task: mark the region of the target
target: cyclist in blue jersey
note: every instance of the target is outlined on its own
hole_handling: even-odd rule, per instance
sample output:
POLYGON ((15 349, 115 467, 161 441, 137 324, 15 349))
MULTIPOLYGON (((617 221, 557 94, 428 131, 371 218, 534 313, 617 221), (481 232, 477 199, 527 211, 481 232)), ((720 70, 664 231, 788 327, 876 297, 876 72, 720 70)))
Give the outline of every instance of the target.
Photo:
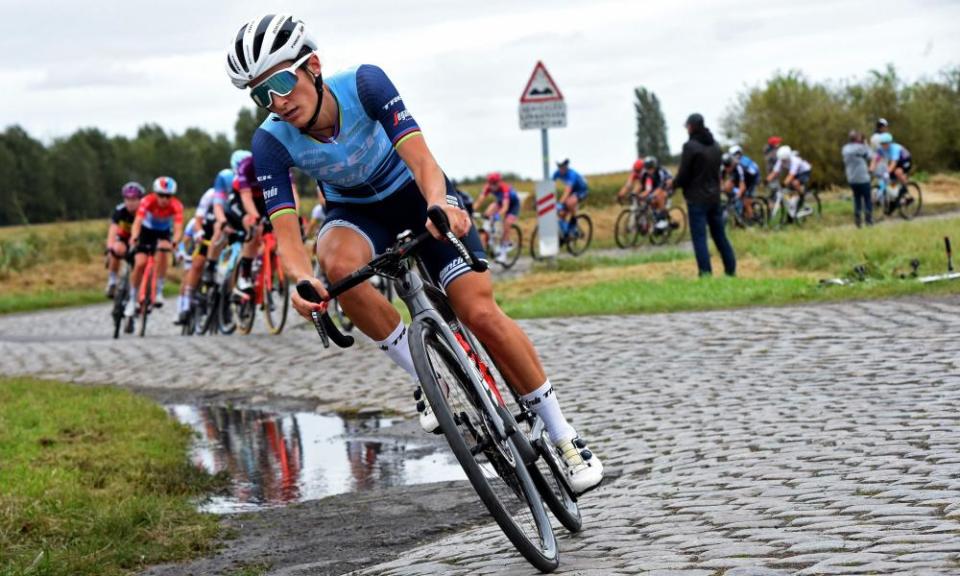
POLYGON ((570 162, 568 158, 561 162, 557 163, 557 169, 552 176, 552 180, 561 182, 564 188, 558 205, 560 209, 559 211, 562 221, 567 216, 575 216, 578 204, 585 199, 588 193, 588 184, 584 177, 574 170, 569 167, 570 162))
POLYGON ((743 204, 744 217, 748 220, 752 220, 753 216, 753 207, 752 202, 744 200, 755 196, 755 191, 760 179, 760 168, 753 160, 744 154, 742 148, 738 145, 734 145, 729 148, 728 152, 734 162, 738 164, 739 170, 735 173, 738 178, 737 184, 738 192, 737 196, 743 204))
MULTIPOLYGON (((887 210, 889 214, 898 206, 900 199, 906 192, 907 176, 912 168, 912 155, 907 148, 895 142, 893 136, 890 132, 882 132, 878 138, 879 146, 875 157, 870 166, 870 172, 874 174, 879 168, 881 172, 886 171, 890 181, 896 181, 900 183, 899 192, 887 210)), ((908 203, 913 200, 909 197, 908 203)))
POLYGON ((506 262, 508 252, 513 242, 509 236, 511 225, 517 220, 520 209, 520 199, 514 187, 503 182, 500 174, 495 172, 489 175, 487 183, 478 199, 478 203, 488 196, 493 196, 493 202, 485 209, 484 216, 487 220, 483 227, 488 235, 492 232, 492 223, 496 215, 500 219, 503 231, 497 257, 498 262, 506 262))
MULTIPOLYGON (((488 348, 506 378, 544 421, 551 438, 558 447, 573 489, 579 493, 601 483, 602 465, 564 417, 530 338, 495 304, 490 273, 475 273, 427 219, 427 206, 437 206, 444 211, 454 231, 478 257, 483 254, 476 230, 430 151, 412 114, 384 71, 373 65, 357 66, 324 78, 315 42, 303 23, 287 15, 268 15, 243 25, 229 44, 226 69, 236 87, 249 90, 254 103, 272 112, 254 134, 252 145, 256 174, 287 271, 297 282, 308 280, 322 297, 327 294, 323 283, 315 277, 301 237, 288 171, 294 166, 322 184, 327 202, 327 219, 318 235, 317 254, 330 281, 342 279, 393 244, 400 231, 429 231, 436 239, 420 252, 428 272, 445 290, 458 316, 488 348)), ((369 283, 363 283, 337 298, 358 329, 373 339, 390 358, 416 379, 405 327, 397 310, 369 283)), ((292 301, 298 312, 306 317, 322 308, 294 294, 292 301)), ((420 424, 429 431, 438 430, 437 418, 423 402, 420 424)))

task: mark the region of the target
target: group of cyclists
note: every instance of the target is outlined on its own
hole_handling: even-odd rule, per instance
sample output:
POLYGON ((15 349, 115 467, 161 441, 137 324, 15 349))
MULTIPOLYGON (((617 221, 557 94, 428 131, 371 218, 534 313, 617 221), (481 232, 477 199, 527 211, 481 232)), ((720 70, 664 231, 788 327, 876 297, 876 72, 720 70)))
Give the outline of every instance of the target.
POLYGON ((668 197, 673 194, 673 176, 667 169, 661 166, 657 157, 650 155, 635 161, 632 170, 625 183, 618 192, 618 201, 622 202, 627 197, 634 195, 642 202, 647 203, 653 208, 656 218, 655 229, 663 229, 669 226, 669 218, 666 210, 668 197))
MULTIPOLYGON (((234 297, 249 298, 253 287, 252 264, 260 248, 262 234, 271 231, 262 190, 257 182, 251 151, 235 150, 230 157, 230 167, 222 169, 216 176, 211 187, 202 195, 193 217, 185 223, 183 205, 177 197, 177 183, 172 177, 162 176, 155 180, 149 195, 138 182, 129 182, 120 189, 124 201, 114 209, 107 237, 108 273, 106 296, 112 299, 116 295, 119 268, 124 258, 131 262, 130 296, 126 301, 124 316, 131 318, 139 314, 137 292, 147 256, 159 252, 164 256, 157 259, 156 293, 152 298, 154 306, 162 307, 164 303, 163 290, 165 277, 175 246, 189 244, 191 249, 178 255, 185 260, 185 271, 177 301, 177 325, 184 323, 194 303, 194 294, 203 278, 214 275, 218 257, 224 246, 239 241, 244 242, 234 297)), ((126 332, 132 332, 133 324, 128 322, 126 332)))

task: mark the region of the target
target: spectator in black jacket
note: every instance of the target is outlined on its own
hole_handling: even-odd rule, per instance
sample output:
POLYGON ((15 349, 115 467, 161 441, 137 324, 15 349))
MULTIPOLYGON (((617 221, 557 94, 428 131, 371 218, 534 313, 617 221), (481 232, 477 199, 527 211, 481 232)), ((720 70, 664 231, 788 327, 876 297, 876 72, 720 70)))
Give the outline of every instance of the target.
POLYGON ((680 166, 674 182, 675 187, 682 188, 688 207, 691 235, 700 276, 712 275, 706 232, 708 228, 722 259, 725 272, 728 276, 735 276, 736 262, 734 251, 725 233, 721 204, 721 190, 720 171, 722 151, 710 131, 705 127, 703 116, 695 113, 688 117, 686 125, 690 138, 683 146, 680 166))

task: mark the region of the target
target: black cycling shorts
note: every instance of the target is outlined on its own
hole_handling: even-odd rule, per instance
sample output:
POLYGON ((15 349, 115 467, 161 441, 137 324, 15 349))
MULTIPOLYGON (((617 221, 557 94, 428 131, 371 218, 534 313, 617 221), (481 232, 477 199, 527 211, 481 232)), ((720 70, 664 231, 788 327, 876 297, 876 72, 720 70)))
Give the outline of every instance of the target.
POLYGON ((149 254, 156 253, 158 242, 162 240, 170 241, 172 238, 172 230, 155 230, 145 227, 141 227, 140 234, 135 252, 149 254))
MULTIPOLYGON (((411 181, 384 200, 368 204, 357 204, 328 202, 326 220, 318 235, 318 241, 327 231, 340 227, 352 229, 365 239, 370 245, 373 255, 382 254, 388 248, 394 245, 399 234, 409 229, 416 236, 424 231, 427 218, 427 204, 415 182, 411 181)), ((445 289, 454 279, 472 270, 450 243, 432 239, 419 253, 431 278, 445 289)), ((486 259, 476 228, 472 226, 462 242, 477 258, 486 259)), ((456 201, 462 209, 462 203, 448 179, 447 184, 447 199, 456 201)))

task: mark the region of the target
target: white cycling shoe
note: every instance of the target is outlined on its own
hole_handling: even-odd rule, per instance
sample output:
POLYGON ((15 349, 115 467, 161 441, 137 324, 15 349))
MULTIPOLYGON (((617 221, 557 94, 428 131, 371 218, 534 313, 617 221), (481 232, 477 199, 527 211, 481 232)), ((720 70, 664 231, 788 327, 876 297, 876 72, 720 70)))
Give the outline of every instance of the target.
POLYGON ((429 404, 420 387, 416 387, 414 397, 419 415, 419 421, 420 425, 425 432, 436 434, 441 432, 439 424, 435 414, 429 404))
POLYGON ((127 299, 124 310, 124 316, 128 318, 132 318, 136 312, 136 304, 133 298, 131 297, 127 299))
POLYGON ((579 495, 599 486, 603 479, 603 465, 599 458, 590 451, 583 440, 578 436, 572 439, 559 442, 556 446, 568 485, 574 494, 579 495))

